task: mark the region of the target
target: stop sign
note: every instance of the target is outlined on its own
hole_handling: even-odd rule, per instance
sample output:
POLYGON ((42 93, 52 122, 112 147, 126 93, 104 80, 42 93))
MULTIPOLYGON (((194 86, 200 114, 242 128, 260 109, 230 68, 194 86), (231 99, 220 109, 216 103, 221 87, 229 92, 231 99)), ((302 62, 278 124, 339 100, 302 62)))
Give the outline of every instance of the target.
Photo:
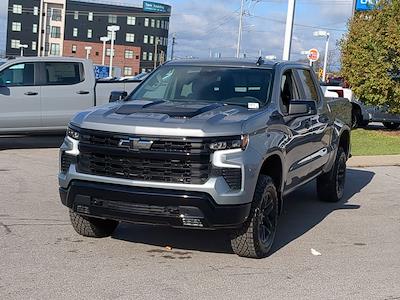
POLYGON ((310 49, 307 58, 308 56, 308 59, 312 62, 314 62, 318 60, 320 56, 319 51, 317 49, 313 48, 314 49, 310 49))

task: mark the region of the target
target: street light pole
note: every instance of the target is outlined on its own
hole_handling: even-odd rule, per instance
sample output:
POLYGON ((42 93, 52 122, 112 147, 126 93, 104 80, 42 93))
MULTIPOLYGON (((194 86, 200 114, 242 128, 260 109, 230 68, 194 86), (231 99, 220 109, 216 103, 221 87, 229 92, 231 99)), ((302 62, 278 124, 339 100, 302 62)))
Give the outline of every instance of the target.
POLYGON ((86 59, 89 59, 92 48, 91 46, 87 46, 85 47, 86 53, 86 59))
POLYGON ((325 82, 326 80, 327 67, 328 57, 329 45, 330 37, 330 33, 326 31, 320 30, 321 31, 316 31, 312 34, 316 37, 326 37, 325 53, 323 71, 323 76, 322 81, 325 82))
POLYGON ((240 13, 239 24, 238 39, 237 46, 236 57, 239 58, 240 56, 241 41, 242 37, 243 18, 244 12, 244 1, 246 0, 241 0, 241 6, 240 13))
POLYGON ((285 37, 284 47, 283 54, 283 60, 287 61, 290 60, 290 55, 292 39, 293 31, 293 25, 294 21, 295 9, 296 0, 288 0, 288 8, 286 24, 285 37))
POLYGON ((113 77, 113 62, 114 50, 115 36, 116 32, 120 30, 120 27, 115 25, 114 25, 106 27, 108 28, 106 29, 111 32, 111 51, 110 56, 109 77, 113 77))
POLYGON ((330 34, 328 33, 326 33, 326 40, 325 55, 324 59, 323 76, 322 81, 325 82, 326 80, 327 66, 328 58, 329 44, 330 38, 330 34))
POLYGON ((106 44, 109 40, 110 42, 110 38, 106 36, 102 37, 101 36, 100 41, 104 42, 103 43, 103 47, 102 60, 102 64, 104 67, 105 63, 106 49, 106 44))
POLYGON ((25 44, 21 44, 19 45, 20 51, 20 56, 23 57, 24 55, 24 49, 27 49, 28 47, 29 46, 25 44))

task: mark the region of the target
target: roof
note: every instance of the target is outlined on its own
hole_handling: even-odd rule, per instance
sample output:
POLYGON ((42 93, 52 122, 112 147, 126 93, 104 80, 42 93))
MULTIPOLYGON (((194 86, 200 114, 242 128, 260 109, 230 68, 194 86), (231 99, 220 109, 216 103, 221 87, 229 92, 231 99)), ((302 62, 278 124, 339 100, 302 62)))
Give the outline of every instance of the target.
POLYGON ((280 61, 272 60, 265 60, 263 64, 259 65, 258 66, 256 58, 252 60, 248 59, 207 59, 203 60, 199 59, 184 59, 180 60, 175 60, 167 62, 168 65, 187 65, 210 66, 214 66, 237 67, 254 67, 270 69, 278 65, 287 64, 293 64, 293 62, 280 61))
POLYGON ((35 56, 27 57, 29 56, 26 56, 22 57, 18 57, 7 60, 7 62, 17 62, 21 61, 26 62, 33 62, 48 61, 55 62, 53 61, 62 62, 83 62, 87 61, 84 59, 73 57, 63 57, 53 56, 39 57, 35 56))

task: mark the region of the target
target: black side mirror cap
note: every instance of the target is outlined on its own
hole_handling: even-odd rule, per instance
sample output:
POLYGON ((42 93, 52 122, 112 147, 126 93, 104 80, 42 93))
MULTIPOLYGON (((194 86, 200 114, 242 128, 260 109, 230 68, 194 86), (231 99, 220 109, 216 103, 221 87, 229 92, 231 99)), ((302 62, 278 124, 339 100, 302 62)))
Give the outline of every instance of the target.
POLYGON ((128 95, 129 94, 125 91, 112 91, 109 98, 109 102, 115 102, 124 100, 128 95))
POLYGON ((317 113, 317 106, 316 101, 310 100, 292 100, 289 105, 289 110, 288 114, 291 115, 313 115, 317 113))

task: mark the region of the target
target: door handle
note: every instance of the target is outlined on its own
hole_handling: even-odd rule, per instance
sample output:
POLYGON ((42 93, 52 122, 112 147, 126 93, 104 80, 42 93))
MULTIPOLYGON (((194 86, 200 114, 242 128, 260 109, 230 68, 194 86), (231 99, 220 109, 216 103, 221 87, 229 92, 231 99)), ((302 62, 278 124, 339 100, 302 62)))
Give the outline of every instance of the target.
POLYGON ((33 96, 38 95, 38 92, 34 92, 30 91, 25 93, 24 94, 28 96, 33 96))
POLYGON ((90 93, 89 91, 78 91, 75 93, 82 95, 86 95, 90 93))

